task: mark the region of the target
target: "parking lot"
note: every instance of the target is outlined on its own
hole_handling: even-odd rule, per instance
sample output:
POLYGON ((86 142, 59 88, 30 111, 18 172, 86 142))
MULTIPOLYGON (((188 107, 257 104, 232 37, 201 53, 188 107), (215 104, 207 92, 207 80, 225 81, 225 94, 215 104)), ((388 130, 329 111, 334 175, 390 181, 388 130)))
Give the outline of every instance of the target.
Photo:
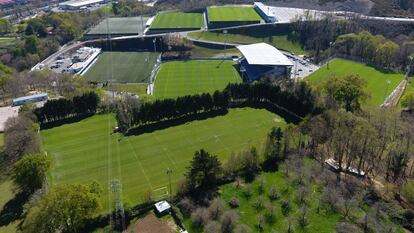
POLYGON ((294 65, 292 68, 291 78, 294 79, 302 79, 308 76, 320 68, 319 66, 312 63, 309 59, 298 56, 290 53, 284 52, 285 55, 291 60, 294 65))

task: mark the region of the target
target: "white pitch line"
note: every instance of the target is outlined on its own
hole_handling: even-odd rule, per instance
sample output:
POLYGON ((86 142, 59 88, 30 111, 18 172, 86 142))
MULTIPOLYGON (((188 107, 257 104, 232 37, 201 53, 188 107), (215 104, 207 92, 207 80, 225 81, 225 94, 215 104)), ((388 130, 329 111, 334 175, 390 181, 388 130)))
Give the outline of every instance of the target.
POLYGON ((161 146, 163 150, 162 150, 164 154, 165 154, 173 165, 176 170, 177 168, 175 161, 171 159, 171 158, 167 152, 167 150, 163 144, 161 142, 155 135, 155 134, 153 135, 155 139, 161 146))
POLYGON ((138 157, 134 147, 133 147, 131 142, 130 142, 128 138, 126 138, 127 141, 132 149, 134 153, 135 158, 136 158, 145 178, 150 186, 151 190, 153 189, 152 183, 150 181, 145 171, 143 166, 138 157))

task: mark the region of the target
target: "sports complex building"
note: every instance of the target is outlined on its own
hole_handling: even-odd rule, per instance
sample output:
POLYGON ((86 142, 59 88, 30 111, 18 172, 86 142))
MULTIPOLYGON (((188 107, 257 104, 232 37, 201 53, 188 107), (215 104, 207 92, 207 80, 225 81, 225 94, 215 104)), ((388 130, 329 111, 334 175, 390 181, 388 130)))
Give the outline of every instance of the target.
POLYGON ((274 47, 268 44, 264 43, 259 43, 255 44, 237 46, 237 49, 241 52, 243 56, 239 59, 240 71, 243 79, 249 82, 257 80, 262 77, 274 77, 289 76, 292 68, 294 64, 287 58, 284 54, 274 47))

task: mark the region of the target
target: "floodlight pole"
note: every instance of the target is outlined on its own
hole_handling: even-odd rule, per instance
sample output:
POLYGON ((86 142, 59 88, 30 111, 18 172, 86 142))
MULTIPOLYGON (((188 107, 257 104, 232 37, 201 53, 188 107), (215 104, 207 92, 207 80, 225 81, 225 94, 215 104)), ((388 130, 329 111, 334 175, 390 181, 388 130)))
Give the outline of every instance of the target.
POLYGON ((169 191, 170 197, 172 195, 172 191, 171 180, 172 169, 169 168, 168 167, 166 172, 168 176, 169 180, 169 191))
POLYGON ((153 39, 154 48, 154 52, 156 52, 156 38, 153 39))

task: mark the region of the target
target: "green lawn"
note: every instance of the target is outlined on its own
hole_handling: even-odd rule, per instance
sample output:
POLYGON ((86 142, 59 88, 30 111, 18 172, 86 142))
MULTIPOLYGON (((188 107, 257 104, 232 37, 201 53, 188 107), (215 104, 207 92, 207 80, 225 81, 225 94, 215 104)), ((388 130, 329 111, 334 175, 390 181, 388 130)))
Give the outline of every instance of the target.
POLYGON ((199 46, 193 45, 191 56, 193 58, 202 58, 221 57, 233 55, 240 56, 241 54, 239 50, 235 48, 225 49, 213 49, 199 46))
POLYGON ((370 98, 367 100, 366 105, 373 106, 380 106, 388 95, 393 91, 396 86, 400 83, 403 78, 403 74, 390 74, 384 73, 372 67, 368 66, 364 64, 342 59, 335 59, 330 62, 329 68, 326 66, 321 67, 320 69, 305 79, 312 86, 317 89, 322 87, 330 77, 336 76, 341 77, 348 75, 354 74, 358 74, 359 76, 367 81, 366 91, 370 94, 370 98), (386 84, 389 79, 390 84, 386 84))
POLYGON ((222 42, 232 43, 239 44, 248 44, 264 42, 272 45, 277 48, 285 50, 298 54, 305 54, 305 52, 301 45, 297 42, 289 40, 287 33, 278 33, 275 28, 275 31, 271 31, 267 33, 263 31, 256 33, 246 32, 246 33, 236 30, 240 33, 233 32, 230 29, 228 34, 225 34, 220 31, 214 31, 193 32, 189 33, 189 36, 195 39, 200 39, 209 41, 222 42))
POLYGON ((0 133, 0 150, 4 145, 4 133, 0 133))
POLYGON ((136 83, 147 82, 159 54, 151 52, 103 52, 99 57, 96 63, 85 73, 84 77, 89 80, 104 82, 111 80, 117 83, 136 83))
POLYGON ((207 10, 208 18, 209 22, 228 22, 253 21, 257 22, 256 21, 260 22, 262 19, 261 17, 256 11, 253 7, 228 6, 217 7, 213 6, 215 7, 208 7, 207 10))
POLYGON ((110 89, 113 90, 120 92, 126 92, 138 95, 140 96, 148 94, 147 93, 147 89, 148 85, 146 84, 126 84, 124 85, 112 85, 110 89))
MULTIPOLYGON (((15 193, 14 188, 13 181, 9 179, 5 180, 1 180, 0 183, 0 213, 3 209, 3 208, 7 202, 13 198, 15 193)), ((16 232, 17 230, 18 221, 16 221, 5 226, 1 226, 0 229, 0 233, 9 233, 16 232)))
POLYGON ((159 29, 157 30, 164 29, 199 29, 203 27, 204 25, 203 14, 199 13, 194 13, 174 12, 162 12, 157 15, 154 21, 151 25, 150 29, 159 29))
POLYGON ((107 34, 109 29, 110 34, 142 34, 145 29, 145 25, 148 18, 146 17, 140 18, 142 17, 115 17, 109 18, 103 20, 98 24, 91 29, 87 34, 88 35, 103 34, 107 34))
POLYGON ((154 90, 154 96, 157 98, 173 98, 179 96, 188 95, 207 92, 211 93, 217 90, 221 90, 225 88, 227 84, 232 82, 234 83, 242 81, 240 76, 234 67, 235 63, 233 61, 213 60, 192 60, 190 61, 175 61, 162 64, 159 72, 156 78, 154 90))
MULTIPOLYGON (((240 222, 247 225, 255 232, 261 232, 257 229, 258 217, 261 214, 265 215, 266 209, 264 208, 256 209, 253 205, 260 195, 267 202, 272 204, 276 209, 275 221, 272 223, 266 222, 263 232, 271 232, 272 229, 278 232, 288 232, 288 218, 282 213, 281 206, 282 199, 290 202, 291 209, 290 213, 293 221, 293 226, 294 232, 309 232, 328 233, 335 232, 336 223, 341 220, 341 216, 336 213, 325 214, 323 210, 318 215, 317 209, 320 192, 314 184, 307 197, 308 203, 308 220, 310 224, 304 229, 300 228, 297 223, 297 218, 300 206, 294 198, 297 194, 295 185, 290 183, 289 180, 281 170, 273 173, 269 173, 263 172, 261 175, 264 179, 266 183, 265 188, 265 193, 259 194, 258 187, 259 182, 256 180, 250 184, 243 185, 238 190, 233 182, 225 185, 220 188, 220 197, 229 203, 232 198, 237 198, 239 201, 239 207, 235 209, 240 215, 240 222), (276 200, 271 202, 268 196, 269 190, 273 184, 281 196, 276 200), (243 192, 247 185, 251 185, 253 192, 251 197, 246 197, 243 192)), ((196 229, 191 225, 191 221, 187 219, 184 224, 191 230, 190 233, 202 232, 198 229, 196 229)))
POLYGON ((108 204, 113 202, 113 196, 108 194, 108 186, 109 180, 116 178, 121 180, 123 198, 135 204, 141 201, 142 194, 148 190, 154 190, 167 187, 168 181, 165 171, 169 168, 173 169, 172 177, 173 189, 175 189, 175 183, 182 178, 185 170, 195 151, 203 148, 224 160, 233 152, 237 152, 250 146, 255 146, 260 150, 262 150, 266 136, 273 126, 285 126, 284 121, 278 116, 265 110, 260 110, 248 108, 230 110, 228 114, 203 120, 193 121, 188 123, 134 136, 123 137, 118 134, 110 134, 116 122, 111 115, 98 115, 75 123, 41 131, 43 148, 53 160, 53 166, 49 180, 51 185, 74 183, 87 183, 96 180, 101 184, 104 191, 102 198, 104 207, 103 212, 107 212, 108 204))

